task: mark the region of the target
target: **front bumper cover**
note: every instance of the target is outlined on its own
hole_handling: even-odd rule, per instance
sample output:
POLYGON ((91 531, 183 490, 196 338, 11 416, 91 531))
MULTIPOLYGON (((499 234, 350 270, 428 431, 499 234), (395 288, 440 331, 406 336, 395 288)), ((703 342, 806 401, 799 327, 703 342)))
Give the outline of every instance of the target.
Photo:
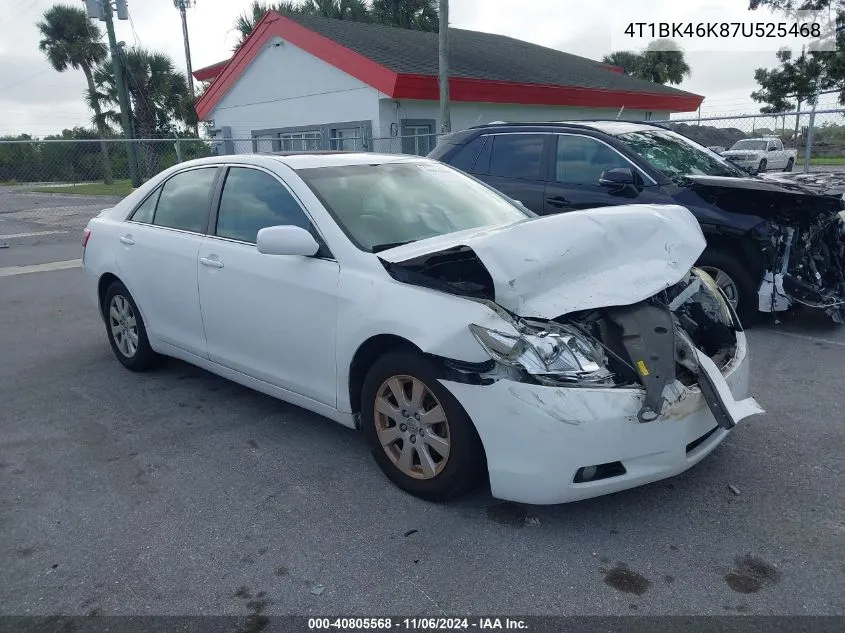
MULTIPOLYGON (((676 381, 666 388, 667 404, 657 418, 642 424, 637 418, 645 397, 643 388, 621 388, 551 387, 500 379, 489 385, 476 385, 446 380, 441 381, 463 406, 475 424, 485 450, 493 495, 501 499, 534 504, 555 504, 598 496, 652 482, 681 473, 700 461, 725 439, 729 431, 719 426, 699 386, 687 387, 676 381), (574 483, 579 468, 621 461, 625 474, 599 480, 574 483)), ((745 334, 738 331, 736 353, 730 363, 720 372, 705 354, 699 360, 725 408, 735 423, 762 410, 753 399, 747 398, 749 367, 745 334)))

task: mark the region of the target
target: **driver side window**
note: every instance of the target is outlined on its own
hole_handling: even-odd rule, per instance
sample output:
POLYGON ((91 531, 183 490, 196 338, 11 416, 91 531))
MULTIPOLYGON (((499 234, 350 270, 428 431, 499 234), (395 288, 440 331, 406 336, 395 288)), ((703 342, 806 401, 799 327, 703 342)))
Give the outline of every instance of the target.
POLYGON ((600 141, 588 137, 560 134, 557 138, 557 146, 555 176, 555 182, 576 185, 590 185, 597 186, 602 173, 609 170, 619 168, 627 168, 632 169, 632 165, 617 152, 600 141))
POLYGON ((274 176, 255 169, 232 167, 227 174, 220 201, 215 235, 244 242, 255 243, 258 231, 269 226, 286 225, 298 226, 311 232, 311 222, 291 193, 274 176))

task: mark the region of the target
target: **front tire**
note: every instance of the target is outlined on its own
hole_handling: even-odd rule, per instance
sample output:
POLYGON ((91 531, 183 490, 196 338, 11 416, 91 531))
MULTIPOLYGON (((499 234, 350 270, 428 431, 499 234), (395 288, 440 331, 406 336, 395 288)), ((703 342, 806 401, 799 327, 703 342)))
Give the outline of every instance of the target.
POLYGON ((124 367, 132 371, 141 372, 152 369, 160 364, 162 357, 153 351, 149 343, 144 323, 137 305, 126 287, 120 281, 115 281, 109 287, 103 300, 103 313, 109 341, 114 354, 124 367))
POLYGON ((792 171, 794 166, 794 162, 795 162, 793 158, 789 158, 786 166, 784 170, 786 172, 790 172, 792 171))
POLYGON ((726 250, 715 248, 707 248, 695 265, 711 275, 725 294, 737 313, 743 325, 751 325, 756 321, 759 315, 758 302, 758 284, 747 270, 747 265, 737 257, 726 250))
POLYGON ((767 168, 767 161, 766 159, 762 159, 759 164, 757 173, 765 173, 767 168))
POLYGON ((406 351, 388 352, 375 362, 364 379, 361 396, 361 414, 362 430, 380 469, 395 485, 411 494, 429 501, 443 501, 466 494, 477 484, 484 471, 484 455, 480 440, 473 424, 463 408, 447 389, 439 383, 434 365, 418 353, 406 351))

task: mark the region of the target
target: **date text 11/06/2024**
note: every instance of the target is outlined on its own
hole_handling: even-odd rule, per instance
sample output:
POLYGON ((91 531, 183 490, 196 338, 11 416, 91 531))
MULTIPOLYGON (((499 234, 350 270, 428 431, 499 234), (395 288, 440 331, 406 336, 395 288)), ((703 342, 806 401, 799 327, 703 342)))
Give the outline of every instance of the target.
POLYGON ((528 630, 528 625, 524 620, 512 618, 486 617, 471 618, 423 618, 308 618, 308 631, 325 630, 339 630, 354 631, 377 630, 428 631, 467 630, 528 630))

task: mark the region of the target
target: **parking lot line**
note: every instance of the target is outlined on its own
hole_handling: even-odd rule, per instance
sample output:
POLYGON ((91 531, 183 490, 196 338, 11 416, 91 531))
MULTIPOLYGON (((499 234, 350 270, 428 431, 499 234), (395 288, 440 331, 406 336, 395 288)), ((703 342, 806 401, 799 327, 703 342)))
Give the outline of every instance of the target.
POLYGON ((769 331, 781 335, 798 339, 837 346, 845 347, 845 342, 830 339, 811 336, 776 330, 768 330, 769 331))
POLYGON ((30 237, 36 237, 50 235, 66 234, 71 232, 66 230, 60 230, 58 231, 41 231, 21 233, 4 235, 0 235, 0 240, 19 238, 30 237))
POLYGON ((82 259, 70 260, 23 266, 15 266, 0 268, 0 277, 12 276, 30 273, 45 272, 77 268, 82 266, 82 259))

